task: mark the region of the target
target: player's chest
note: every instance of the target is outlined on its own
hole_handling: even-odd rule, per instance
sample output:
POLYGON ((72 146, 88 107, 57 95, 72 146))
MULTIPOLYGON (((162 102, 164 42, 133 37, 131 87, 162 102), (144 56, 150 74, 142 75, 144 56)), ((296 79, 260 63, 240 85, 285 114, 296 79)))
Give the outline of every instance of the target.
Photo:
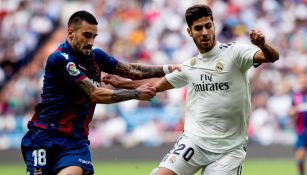
POLYGON ((79 70, 83 72, 88 78, 93 79, 97 81, 98 79, 100 82, 101 72, 101 71, 98 65, 95 61, 91 61, 93 62, 83 63, 79 63, 78 66, 79 70))
POLYGON ((236 73, 238 71, 236 67, 230 59, 217 57, 216 59, 212 60, 205 60, 197 59, 193 60, 192 58, 190 65, 192 66, 187 69, 187 73, 186 74, 188 78, 189 83, 202 83, 206 82, 211 83, 218 82, 222 82, 231 80, 236 73))

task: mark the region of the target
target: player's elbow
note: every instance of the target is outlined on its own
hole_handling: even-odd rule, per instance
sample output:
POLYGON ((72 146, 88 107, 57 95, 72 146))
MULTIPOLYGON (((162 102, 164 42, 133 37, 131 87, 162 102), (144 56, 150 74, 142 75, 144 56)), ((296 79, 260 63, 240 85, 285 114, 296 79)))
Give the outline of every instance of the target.
POLYGON ((88 95, 88 99, 89 99, 91 103, 98 103, 98 99, 95 95, 95 93, 92 93, 88 95))
POLYGON ((90 94, 89 99, 91 103, 96 103, 94 104, 98 103, 98 99, 93 95, 91 95, 90 94))
POLYGON ((280 58, 279 53, 277 53, 275 59, 275 61, 274 62, 278 60, 279 60, 279 56, 280 58))
POLYGON ((95 90, 91 92, 88 96, 91 103, 93 103, 108 104, 112 103, 112 90, 103 88, 95 88, 95 90))
POLYGON ((98 104, 110 104, 111 102, 111 100, 107 99, 109 98, 98 96, 100 97, 93 95, 91 95, 90 98, 89 97, 91 103, 98 104))
POLYGON ((276 53, 270 60, 270 62, 274 63, 275 61, 279 60, 279 53, 276 53))

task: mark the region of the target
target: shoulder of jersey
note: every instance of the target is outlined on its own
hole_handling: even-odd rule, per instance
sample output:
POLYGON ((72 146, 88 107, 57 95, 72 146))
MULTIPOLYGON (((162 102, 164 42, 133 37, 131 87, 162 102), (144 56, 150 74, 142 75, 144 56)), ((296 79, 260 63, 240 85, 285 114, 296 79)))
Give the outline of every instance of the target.
POLYGON ((94 52, 99 52, 103 51, 103 50, 97 47, 93 47, 92 50, 92 52, 96 53, 94 52))
POLYGON ((222 44, 218 47, 221 49, 226 49, 231 48, 238 44, 238 42, 236 41, 232 41, 234 42, 224 43, 220 43, 222 44))
POLYGON ((63 59, 61 58, 68 60, 69 58, 69 54, 66 53, 61 51, 57 51, 53 52, 50 56, 52 58, 60 58, 63 59))

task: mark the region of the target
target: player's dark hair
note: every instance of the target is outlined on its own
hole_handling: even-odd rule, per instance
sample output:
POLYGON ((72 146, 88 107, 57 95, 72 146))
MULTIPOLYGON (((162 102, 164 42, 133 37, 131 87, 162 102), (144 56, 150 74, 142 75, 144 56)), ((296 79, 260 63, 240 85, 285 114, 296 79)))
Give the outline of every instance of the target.
POLYGON ((188 26, 191 27, 194 21, 198 19, 204 17, 208 17, 208 15, 213 22, 213 17, 211 8, 209 6, 201 4, 200 4, 189 7, 186 11, 185 14, 186 21, 188 26))
POLYGON ((71 26, 73 24, 80 24, 83 20, 90 24, 97 25, 98 23, 95 17, 90 13, 86 11, 78 11, 74 13, 73 13, 69 19, 68 24, 68 26, 71 26))

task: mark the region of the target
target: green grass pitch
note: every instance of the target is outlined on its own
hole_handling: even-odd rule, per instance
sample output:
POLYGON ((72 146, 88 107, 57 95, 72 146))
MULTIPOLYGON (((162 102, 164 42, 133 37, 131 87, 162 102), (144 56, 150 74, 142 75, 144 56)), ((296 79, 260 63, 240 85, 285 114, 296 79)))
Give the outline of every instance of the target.
MULTIPOLYGON (((266 159, 264 160, 246 160, 243 166, 242 175, 293 175, 297 174, 294 160, 266 159)), ((95 175, 149 175, 152 169, 157 166, 158 162, 136 162, 130 161, 132 162, 108 162, 110 163, 102 162, 96 162, 94 165, 95 171, 95 175)), ((0 174, 21 175, 25 174, 24 168, 24 164, 10 164, 0 163, 0 174)), ((199 171, 196 175, 200 175, 199 171)))

